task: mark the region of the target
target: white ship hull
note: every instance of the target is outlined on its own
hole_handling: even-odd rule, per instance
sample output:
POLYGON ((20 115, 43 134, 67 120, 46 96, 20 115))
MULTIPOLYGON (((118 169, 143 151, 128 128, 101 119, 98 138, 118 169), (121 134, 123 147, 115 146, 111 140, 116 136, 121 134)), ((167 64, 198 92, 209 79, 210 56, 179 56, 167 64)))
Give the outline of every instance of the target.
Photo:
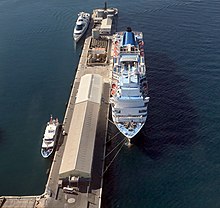
POLYGON ((76 43, 77 42, 78 42, 85 33, 88 28, 90 21, 90 15, 89 13, 81 12, 78 15, 78 16, 74 29, 73 33, 73 37, 76 43))
POLYGON ((47 158, 53 153, 55 146, 57 130, 57 128, 59 124, 58 119, 53 119, 51 115, 50 121, 47 123, 43 139, 41 149, 41 153, 42 157, 47 158))
POLYGON ((145 124, 147 117, 147 109, 149 100, 148 93, 148 85, 146 77, 146 69, 144 57, 144 49, 143 34, 140 32, 132 32, 130 28, 125 32, 116 33, 113 40, 113 49, 112 51, 114 59, 114 65, 112 77, 112 81, 111 96, 110 100, 112 109, 112 115, 113 121, 121 133, 126 137, 130 139, 137 135, 145 124))
POLYGON ((131 129, 130 130, 125 127, 123 123, 122 124, 118 123, 115 123, 115 124, 118 129, 126 138, 131 139, 137 135, 142 128, 144 124, 144 122, 143 122, 139 124, 138 125, 134 130, 133 128, 131 129))

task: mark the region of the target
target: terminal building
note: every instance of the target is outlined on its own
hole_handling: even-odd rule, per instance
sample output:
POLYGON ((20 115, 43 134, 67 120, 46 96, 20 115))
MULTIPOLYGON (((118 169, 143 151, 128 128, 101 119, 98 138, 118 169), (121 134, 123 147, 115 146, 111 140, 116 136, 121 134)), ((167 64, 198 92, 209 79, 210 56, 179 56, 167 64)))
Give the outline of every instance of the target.
POLYGON ((91 171, 93 158, 94 144, 95 146, 96 131, 102 94, 103 84, 102 76, 95 74, 87 74, 83 76, 82 75, 77 95, 74 109, 72 117, 70 124, 69 132, 67 132, 67 138, 64 151, 62 160, 59 172, 59 178, 62 179, 69 177, 91 178, 91 171))

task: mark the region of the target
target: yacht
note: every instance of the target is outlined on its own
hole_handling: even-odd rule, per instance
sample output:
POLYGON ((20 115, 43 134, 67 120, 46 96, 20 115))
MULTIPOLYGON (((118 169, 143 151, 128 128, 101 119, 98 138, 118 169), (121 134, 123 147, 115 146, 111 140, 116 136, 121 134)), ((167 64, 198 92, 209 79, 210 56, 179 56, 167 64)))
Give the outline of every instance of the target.
POLYGON ((80 12, 78 15, 78 16, 74 29, 73 36, 75 41, 78 42, 82 36, 83 36, 87 29, 89 25, 90 21, 90 14, 85 12, 80 12))
POLYGON ((147 116, 147 110, 149 101, 148 92, 148 83, 146 75, 146 69, 144 53, 144 47, 143 32, 133 32, 129 26, 126 31, 116 33, 113 38, 112 52, 113 60, 113 67, 111 89, 111 96, 110 100, 112 112, 112 118, 114 123, 119 130, 123 135, 129 139, 132 139, 141 129, 145 123, 147 116))
POLYGON ((57 132, 57 128, 59 124, 58 119, 53 119, 52 115, 51 115, 49 123, 48 121, 47 123, 43 139, 42 144, 41 150, 41 154, 44 158, 48 158, 52 153, 55 147, 56 137, 57 132))

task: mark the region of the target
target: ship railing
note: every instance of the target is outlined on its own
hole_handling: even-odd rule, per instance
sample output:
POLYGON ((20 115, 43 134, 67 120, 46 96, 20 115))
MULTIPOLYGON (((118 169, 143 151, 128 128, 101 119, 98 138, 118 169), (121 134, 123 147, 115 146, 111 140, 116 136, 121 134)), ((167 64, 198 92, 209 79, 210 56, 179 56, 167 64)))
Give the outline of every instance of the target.
POLYGON ((137 116, 136 118, 135 116, 129 117, 127 116, 123 117, 125 116, 120 116, 120 117, 118 116, 114 116, 113 114, 115 122, 129 122, 134 121, 132 122, 142 123, 146 121, 146 118, 147 114, 145 114, 145 117, 141 116, 137 116))
POLYGON ((113 79, 119 80, 117 79, 119 79, 119 75, 118 75, 114 73, 113 72, 113 77, 112 75, 113 79))
POLYGON ((126 113, 120 110, 122 109, 118 108, 115 108, 112 112, 114 113, 116 117, 120 117, 127 118, 125 117, 132 118, 139 118, 146 117, 147 115, 147 107, 142 107, 144 108, 140 108, 139 112, 136 112, 135 115, 129 115, 126 113))
MULTIPOLYGON (((143 33, 138 31, 132 31, 136 36, 143 37, 143 33)), ((121 32, 117 32, 115 35, 117 38, 117 34, 118 35, 122 36, 123 35, 125 31, 120 31, 121 32)))
POLYGON ((121 47, 120 50, 120 54, 124 54, 122 53, 127 54, 135 54, 140 53, 140 51, 137 47, 135 50, 128 51, 127 48, 125 48, 121 47))

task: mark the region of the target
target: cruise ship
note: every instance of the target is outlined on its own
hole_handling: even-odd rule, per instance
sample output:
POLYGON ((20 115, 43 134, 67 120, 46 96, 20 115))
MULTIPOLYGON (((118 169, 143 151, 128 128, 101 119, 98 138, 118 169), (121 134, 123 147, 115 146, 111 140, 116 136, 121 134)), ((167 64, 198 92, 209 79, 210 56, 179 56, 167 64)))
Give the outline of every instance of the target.
POLYGON ((146 68, 144 54, 144 49, 143 32, 133 32, 129 26, 126 32, 119 32, 114 35, 113 40, 113 45, 112 49, 113 57, 113 67, 111 89, 111 96, 110 100, 112 111, 112 118, 114 123, 119 130, 123 135, 129 139, 133 138, 141 129, 145 123, 147 116, 147 110, 149 101, 148 92, 148 84, 146 76, 146 68))

